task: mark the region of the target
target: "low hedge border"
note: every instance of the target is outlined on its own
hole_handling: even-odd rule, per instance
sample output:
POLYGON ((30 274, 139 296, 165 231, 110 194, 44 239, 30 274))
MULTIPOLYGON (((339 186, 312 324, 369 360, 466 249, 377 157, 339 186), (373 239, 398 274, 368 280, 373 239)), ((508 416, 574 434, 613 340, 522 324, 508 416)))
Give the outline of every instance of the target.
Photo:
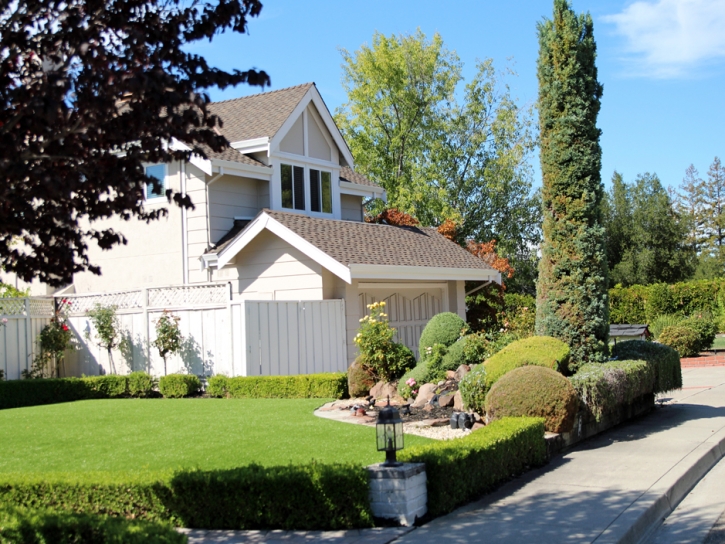
POLYGON ((53 513, 42 510, 31 510, 23 508, 0 507, 0 544, 43 544, 51 542, 115 543, 136 544, 183 544, 188 541, 187 537, 177 532, 170 525, 135 521, 105 516, 61 513, 53 513))
POLYGON ((303 398, 343 398, 347 396, 348 385, 346 373, 319 373, 315 374, 284 376, 230 377, 219 375, 209 378, 206 390, 208 395, 221 398, 286 398, 290 399, 303 398))
POLYGON ((523 472, 532 466, 543 465, 546 461, 546 448, 544 436, 544 419, 530 417, 501 419, 462 438, 406 449, 399 452, 398 459, 405 462, 421 462, 426 464, 428 511, 430 515, 436 517, 447 513, 488 491, 513 476, 523 472))
POLYGON ((48 511, 108 515, 152 522, 164 522, 183 527, 211 529, 251 529, 274 528, 292 530, 328 529, 332 530, 371 527, 374 522, 370 508, 368 475, 364 467, 352 464, 313 464, 270 467, 252 465, 226 470, 203 471, 199 470, 176 471, 172 473, 120 474, 91 473, 80 475, 46 474, 22 475, 3 475, 0 479, 0 503, 30 508, 40 504, 48 511))
POLYGON ((639 340, 630 340, 617 343, 612 349, 612 356, 624 360, 645 360, 653 366, 655 375, 654 387, 652 392, 656 394, 682 388, 682 378, 680 357, 674 349, 659 343, 639 340))

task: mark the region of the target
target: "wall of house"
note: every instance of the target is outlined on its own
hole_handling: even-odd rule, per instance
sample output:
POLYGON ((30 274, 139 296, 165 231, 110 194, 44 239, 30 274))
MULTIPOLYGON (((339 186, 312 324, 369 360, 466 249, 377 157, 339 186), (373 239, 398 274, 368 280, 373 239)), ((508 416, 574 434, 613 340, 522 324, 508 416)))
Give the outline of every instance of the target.
POLYGON ((192 165, 186 164, 186 185, 187 193, 194 204, 195 208, 187 211, 187 264, 190 283, 201 283, 209 281, 207 271, 201 270, 199 258, 211 243, 208 232, 206 174, 192 165))
POLYGON ((231 265, 214 273, 214 280, 232 281, 234 299, 265 300, 323 300, 322 267, 294 247, 268 231, 263 231, 247 246, 238 254, 231 265))
POLYGON ((259 210, 259 195, 258 180, 228 175, 223 175, 208 186, 210 233, 211 231, 211 242, 215 243, 225 235, 234 225, 234 217, 255 217, 259 210))
POLYGON ((352 221, 363 221, 362 197, 358 196, 341 194, 341 219, 352 221))
MULTIPOLYGON (((100 266, 102 275, 98 276, 88 272, 79 273, 74 276, 75 292, 80 293, 121 290, 153 286, 174 285, 183 284, 182 232, 182 211, 177 205, 168 203, 164 197, 146 202, 145 208, 149 210, 163 208, 168 210, 167 216, 148 223, 133 219, 127 222, 116 216, 93 224, 94 228, 112 228, 126 236, 127 243, 106 251, 102 250, 92 242, 89 243, 89 257, 92 264, 100 266)), ((181 183, 181 171, 179 162, 167 165, 166 187, 179 192, 181 183)))
POLYGON ((295 122, 280 143, 280 150, 288 153, 292 153, 298 155, 305 155, 304 144, 304 131, 303 116, 300 116, 295 122))
POLYGON ((311 103, 308 107, 308 134, 309 156, 326 161, 332 160, 332 151, 328 141, 332 139, 329 133, 319 117, 315 106, 311 103))

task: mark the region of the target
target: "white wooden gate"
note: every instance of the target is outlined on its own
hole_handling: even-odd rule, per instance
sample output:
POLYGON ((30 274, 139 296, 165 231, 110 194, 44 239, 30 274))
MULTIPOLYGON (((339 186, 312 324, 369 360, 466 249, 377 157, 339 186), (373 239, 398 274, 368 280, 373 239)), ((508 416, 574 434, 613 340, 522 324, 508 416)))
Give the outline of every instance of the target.
POLYGON ((325 300, 321 301, 244 301, 244 340, 246 360, 246 375, 288 375, 327 372, 345 372, 348 366, 345 330, 344 300, 325 300))
POLYGON ((0 327, 0 370, 3 370, 6 380, 19 379, 23 370, 30 370, 35 356, 38 350, 37 339, 43 327, 49 323, 54 314, 54 304, 52 298, 8 298, 0 300, 0 317, 2 321, 0 327))

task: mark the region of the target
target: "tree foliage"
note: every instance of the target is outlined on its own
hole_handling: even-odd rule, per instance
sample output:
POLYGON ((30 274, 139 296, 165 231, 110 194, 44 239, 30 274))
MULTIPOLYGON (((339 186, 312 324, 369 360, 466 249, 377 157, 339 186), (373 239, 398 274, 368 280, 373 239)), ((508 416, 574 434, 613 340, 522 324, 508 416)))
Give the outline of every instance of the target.
POLYGON ((607 265, 601 204, 604 192, 600 176, 601 164, 600 131, 596 126, 603 86, 597 81, 596 52, 592 19, 589 14, 576 15, 565 0, 555 0, 553 18, 538 24, 539 45, 538 73, 539 89, 540 155, 543 178, 542 194, 543 206, 543 241, 537 288, 537 334, 559 338, 571 346, 573 359, 578 363, 604 360, 607 354, 608 324, 607 265))
MULTIPOLYGON (((532 170, 528 161, 534 145, 531 129, 531 112, 520 108, 503 82, 503 74, 495 70, 491 60, 479 61, 474 78, 460 90, 462 64, 456 53, 446 49, 440 36, 436 33, 430 41, 420 30, 415 35, 385 36, 376 32, 371 46, 365 45, 353 53, 343 50, 343 83, 349 99, 336 113, 336 121, 352 150, 358 169, 386 190, 389 206, 416 217, 425 226, 437 226, 449 219, 457 223, 460 240, 488 241, 495 238, 507 257, 529 256, 539 241, 540 214, 537 197, 532 194, 532 170)), ((381 212, 383 204, 379 202, 372 205, 372 215, 381 212)))
POLYGON ((610 193, 606 197, 605 216, 608 256, 612 284, 627 286, 637 284, 646 285, 659 282, 672 283, 689 278, 693 270, 694 246, 698 243, 692 229, 693 223, 682 217, 676 210, 672 199, 656 175, 647 173, 639 175, 633 183, 629 184, 624 181, 621 175, 615 172, 610 193))
MULTIPOLYGON (((146 175, 143 164, 187 160, 192 152, 204 156, 206 149, 223 150, 227 142, 213 128, 221 122, 207 110, 209 98, 204 89, 247 83, 260 86, 270 82, 266 73, 253 70, 228 72, 209 66, 202 56, 189 52, 188 45, 226 30, 244 33, 248 18, 260 14, 260 0, 226 0, 202 4, 164 0, 39 0, 2 3, 0 10, 0 177, 3 181, 0 191, 0 266, 28 281, 36 277, 53 286, 70 283, 73 273, 88 270, 100 274, 100 269, 89 261, 87 250, 91 240, 104 249, 126 242, 122 234, 94 223, 118 213, 125 221, 134 217, 148 222, 166 214, 166 209, 144 209, 143 188, 150 183, 159 191, 158 181, 146 175)), ((182 206, 192 206, 188 196, 167 191, 167 197, 182 206)))

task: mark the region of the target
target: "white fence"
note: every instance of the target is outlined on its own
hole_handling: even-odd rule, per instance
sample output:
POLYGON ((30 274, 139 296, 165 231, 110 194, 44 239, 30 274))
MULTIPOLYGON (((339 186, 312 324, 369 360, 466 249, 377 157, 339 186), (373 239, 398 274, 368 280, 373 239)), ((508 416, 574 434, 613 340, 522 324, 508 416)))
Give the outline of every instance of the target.
MULTIPOLYGON (((66 351, 63 373, 67 376, 93 375, 114 373, 123 374, 142 369, 157 376, 167 373, 180 372, 208 376, 215 374, 238 375, 274 375, 342 371, 347 368, 344 308, 342 300, 281 302, 232 301, 228 284, 213 284, 175 287, 151 288, 113 293, 61 296, 69 314, 68 322, 74 334, 75 349, 66 351), (115 306, 123 333, 120 345, 109 353, 97 345, 94 329, 86 313, 96 305, 115 306), (156 337, 155 323, 164 310, 170 310, 180 318, 179 324, 184 339, 180 353, 168 357, 166 368, 153 343, 156 337)), ((0 333, 0 369, 5 369, 6 379, 18 379, 22 370, 30 369, 40 331, 53 315, 53 299, 1 299, 0 314, 9 321, 0 333)))

